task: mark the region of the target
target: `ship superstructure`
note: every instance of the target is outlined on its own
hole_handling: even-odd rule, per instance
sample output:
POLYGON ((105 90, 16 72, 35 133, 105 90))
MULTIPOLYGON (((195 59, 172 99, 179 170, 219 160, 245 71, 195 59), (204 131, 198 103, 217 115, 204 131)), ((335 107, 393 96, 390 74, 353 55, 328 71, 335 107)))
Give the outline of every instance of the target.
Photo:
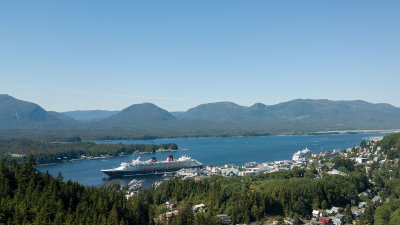
POLYGON ((116 168, 112 169, 106 169, 100 171, 111 177, 133 176, 138 175, 160 174, 168 172, 171 172, 179 170, 183 168, 202 168, 202 164, 196 160, 186 156, 182 156, 175 161, 173 156, 169 155, 165 161, 157 161, 156 157, 152 157, 150 160, 144 161, 140 161, 140 157, 130 162, 122 162, 120 166, 116 168))
POLYGON ((304 158, 308 158, 311 154, 311 151, 306 147, 305 149, 301 150, 300 150, 294 154, 292 160, 296 161, 300 160, 304 158))

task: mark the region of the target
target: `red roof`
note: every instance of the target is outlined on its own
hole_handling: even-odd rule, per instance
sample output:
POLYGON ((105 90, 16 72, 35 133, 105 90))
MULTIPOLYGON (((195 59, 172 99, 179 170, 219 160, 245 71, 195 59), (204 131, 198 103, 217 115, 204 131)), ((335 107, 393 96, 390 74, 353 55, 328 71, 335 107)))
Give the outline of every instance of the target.
POLYGON ((318 221, 324 224, 328 223, 332 223, 332 219, 326 220, 321 220, 321 219, 318 221))

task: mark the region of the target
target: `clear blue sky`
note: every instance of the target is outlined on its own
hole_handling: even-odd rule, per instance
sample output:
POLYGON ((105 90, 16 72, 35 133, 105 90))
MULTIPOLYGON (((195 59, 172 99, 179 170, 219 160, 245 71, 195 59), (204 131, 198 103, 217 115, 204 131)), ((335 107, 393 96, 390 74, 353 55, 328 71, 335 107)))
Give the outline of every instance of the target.
POLYGON ((345 100, 360 99, 375 103, 384 102, 400 107, 400 1, 350 1, 346 0, 328 1, 319 0, 311 1, 238 1, 234 0, 222 1, 163 1, 28 1, 0 1, 0 93, 6 93, 17 98, 37 103, 48 110, 61 111, 80 109, 110 109, 119 110, 136 103, 151 102, 170 111, 185 110, 205 102, 230 101, 249 106, 258 101, 268 105, 298 98, 345 100))

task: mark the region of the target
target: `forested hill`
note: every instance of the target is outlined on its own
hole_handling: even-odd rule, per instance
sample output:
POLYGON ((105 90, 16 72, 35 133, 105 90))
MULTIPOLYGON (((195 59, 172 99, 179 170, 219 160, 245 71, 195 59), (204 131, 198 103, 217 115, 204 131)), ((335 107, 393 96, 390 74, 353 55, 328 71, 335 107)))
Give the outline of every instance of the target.
POLYGON ((149 211, 149 205, 145 202, 137 198, 132 198, 128 201, 125 197, 125 193, 117 188, 102 188, 86 187, 75 182, 63 182, 61 175, 56 178, 47 173, 42 173, 35 170, 32 165, 34 161, 30 160, 21 165, 16 163, 3 163, 0 159, 0 224, 111 224, 151 224, 148 213, 149 211))
POLYGON ((400 133, 396 133, 384 137, 380 142, 381 148, 382 146, 382 150, 388 157, 388 159, 391 159, 400 158, 400 133))
POLYGON ((108 118, 106 118, 96 123, 96 125, 109 126, 116 126, 120 127, 129 126, 133 127, 138 126, 140 127, 145 125, 148 126, 153 126, 163 122, 168 121, 175 120, 175 117, 165 110, 160 108, 155 105, 151 103, 144 103, 142 104, 135 104, 115 114, 108 118))
POLYGON ((43 109, 43 108, 36 104, 16 99, 8 95, 0 95, 0 130, 19 129, 41 129, 62 128, 66 126, 74 125, 75 121, 67 116, 60 113, 54 112, 49 112, 43 109))
MULTIPOLYGON (((222 102, 203 104, 186 111, 173 114, 151 103, 134 104, 119 112, 109 112, 99 111, 101 119, 86 121, 77 121, 57 112, 48 112, 36 104, 18 100, 7 95, 0 95, 0 137, 4 138, 23 137, 36 137, 40 138, 80 136, 86 139, 116 139, 154 137, 212 136, 230 136, 294 134, 302 134, 320 131, 339 130, 400 129, 400 108, 387 104, 374 104, 362 101, 342 101, 299 99, 273 105, 266 105, 258 103, 248 107, 229 102, 222 102), (39 128, 42 133, 35 131, 39 128), (104 119, 108 112, 109 116, 104 119)), ((88 111, 87 117, 92 119, 96 112, 88 111)))
POLYGON ((400 150, 400 133, 396 133, 384 137, 383 140, 380 141, 380 145, 381 145, 383 150, 390 150, 394 148, 395 149, 400 150))

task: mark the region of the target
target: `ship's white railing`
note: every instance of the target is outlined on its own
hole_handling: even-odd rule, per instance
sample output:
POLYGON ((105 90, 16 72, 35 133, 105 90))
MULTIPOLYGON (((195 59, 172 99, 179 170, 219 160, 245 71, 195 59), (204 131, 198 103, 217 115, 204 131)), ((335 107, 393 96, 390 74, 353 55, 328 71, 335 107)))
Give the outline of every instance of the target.
POLYGON ((189 157, 185 155, 183 156, 182 156, 177 160, 180 161, 184 161, 189 160, 192 158, 190 157, 189 157))

